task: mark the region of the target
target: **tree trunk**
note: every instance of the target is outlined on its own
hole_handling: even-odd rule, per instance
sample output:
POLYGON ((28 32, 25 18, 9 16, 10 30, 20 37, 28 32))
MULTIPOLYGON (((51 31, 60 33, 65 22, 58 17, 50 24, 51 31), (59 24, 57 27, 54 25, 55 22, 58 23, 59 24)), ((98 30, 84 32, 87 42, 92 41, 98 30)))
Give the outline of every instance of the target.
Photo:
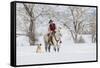
POLYGON ((77 43, 78 41, 78 34, 75 34, 74 42, 77 43))
POLYGON ((23 3, 24 7, 26 11, 29 16, 30 20, 29 30, 28 33, 30 45, 33 45, 35 42, 35 26, 34 19, 34 15, 33 11, 32 11, 34 6, 32 4, 30 7, 27 5, 23 3))
POLYGON ((28 35, 29 33, 29 38, 30 40, 29 39, 30 45, 33 45, 35 42, 35 24, 33 19, 30 19, 30 22, 29 31, 28 35))

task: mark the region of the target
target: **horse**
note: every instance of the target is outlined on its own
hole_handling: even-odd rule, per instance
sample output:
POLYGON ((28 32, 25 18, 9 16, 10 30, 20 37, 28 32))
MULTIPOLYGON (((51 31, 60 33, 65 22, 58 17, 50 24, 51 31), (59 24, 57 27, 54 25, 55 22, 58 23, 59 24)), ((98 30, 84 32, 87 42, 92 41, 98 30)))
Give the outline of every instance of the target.
POLYGON ((50 33, 50 35, 47 34, 45 35, 44 36, 45 49, 46 53, 47 51, 50 52, 51 48, 52 45, 55 52, 57 52, 55 51, 59 52, 61 41, 61 35, 60 30, 59 30, 55 32, 55 34, 50 33))

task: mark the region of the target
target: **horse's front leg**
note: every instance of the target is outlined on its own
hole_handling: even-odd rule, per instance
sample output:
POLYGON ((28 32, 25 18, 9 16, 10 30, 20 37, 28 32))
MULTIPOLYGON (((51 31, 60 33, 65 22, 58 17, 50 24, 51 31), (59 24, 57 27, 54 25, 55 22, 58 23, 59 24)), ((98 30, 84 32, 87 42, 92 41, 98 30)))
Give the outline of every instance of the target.
POLYGON ((54 50, 56 53, 56 46, 54 46, 54 50))
POLYGON ((57 47, 57 51, 59 52, 59 47, 57 47))
POLYGON ((48 47, 48 51, 50 52, 51 46, 50 44, 48 47))
POLYGON ((45 45, 45 50, 47 53, 47 45, 45 45))
POLYGON ((47 53, 48 46, 46 42, 45 43, 45 50, 47 53))
POLYGON ((57 52, 59 52, 60 47, 61 46, 57 45, 57 52))

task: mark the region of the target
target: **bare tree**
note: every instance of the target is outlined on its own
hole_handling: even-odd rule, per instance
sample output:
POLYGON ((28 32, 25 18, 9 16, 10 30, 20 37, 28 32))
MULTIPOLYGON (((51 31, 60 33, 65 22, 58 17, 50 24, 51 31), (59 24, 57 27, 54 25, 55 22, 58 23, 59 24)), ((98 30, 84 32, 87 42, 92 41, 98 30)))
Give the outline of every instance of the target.
POLYGON ((29 31, 27 32, 30 39, 30 45, 34 44, 36 40, 35 35, 35 21, 38 17, 42 15, 43 11, 42 11, 37 15, 38 16, 34 15, 34 11, 32 10, 34 10, 34 6, 36 5, 32 4, 27 4, 23 3, 24 7, 26 11, 26 13, 28 16, 30 20, 29 19, 30 24, 29 27, 29 31))
POLYGON ((93 43, 96 42, 96 17, 94 15, 91 20, 92 22, 90 25, 91 28, 92 40, 93 43))
POLYGON ((86 9, 80 7, 74 7, 74 6, 71 6, 69 7, 70 13, 71 14, 71 17, 70 18, 73 18, 69 20, 72 20, 72 26, 70 28, 67 23, 64 23, 64 26, 66 26, 68 30, 69 29, 70 32, 75 43, 77 43, 78 42, 78 35, 81 34, 82 31, 84 26, 84 24, 83 23, 86 19, 84 18, 85 12, 86 12, 86 9), (72 27, 72 28, 71 28, 72 27))
POLYGON ((41 7, 40 6, 38 10, 36 7, 38 7, 38 5, 32 4, 23 3, 23 5, 22 3, 23 7, 20 7, 16 6, 18 7, 17 12, 18 15, 16 16, 21 18, 17 18, 18 20, 16 21, 18 21, 17 25, 19 26, 17 26, 18 28, 16 29, 22 32, 20 33, 17 32, 16 36, 24 36, 22 35, 27 36, 29 37, 29 41, 30 45, 33 45, 37 39, 36 38, 36 34, 35 36, 36 32, 35 31, 36 28, 35 24, 36 26, 36 20, 41 16, 42 17, 43 16, 50 17, 48 16, 52 17, 49 15, 53 15, 48 13, 50 13, 49 10, 51 9, 47 9, 50 7, 48 5, 46 9, 45 7, 47 6, 43 5, 41 7), (21 19, 23 20, 20 20, 21 19))
POLYGON ((33 11, 34 5, 32 4, 29 5, 28 3, 28 5, 24 3, 23 4, 25 9, 27 14, 28 14, 28 15, 30 19, 30 23, 29 28, 28 35, 30 39, 30 44, 33 44, 35 41, 35 26, 34 19, 34 15, 33 11))

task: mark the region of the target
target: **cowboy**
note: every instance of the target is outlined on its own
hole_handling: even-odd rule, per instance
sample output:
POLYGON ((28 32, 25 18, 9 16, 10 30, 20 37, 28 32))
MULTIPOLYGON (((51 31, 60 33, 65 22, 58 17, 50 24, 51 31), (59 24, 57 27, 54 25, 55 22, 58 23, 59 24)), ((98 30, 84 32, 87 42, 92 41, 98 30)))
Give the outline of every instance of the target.
POLYGON ((56 30, 56 26, 53 20, 50 20, 49 23, 49 31, 51 34, 55 34, 56 31, 54 30, 56 30))
POLYGON ((48 34, 49 38, 49 42, 50 40, 52 44, 54 44, 52 40, 52 38, 53 36, 56 40, 55 36, 56 30, 56 26, 53 20, 50 20, 49 23, 49 27, 48 29, 49 33, 48 34))

